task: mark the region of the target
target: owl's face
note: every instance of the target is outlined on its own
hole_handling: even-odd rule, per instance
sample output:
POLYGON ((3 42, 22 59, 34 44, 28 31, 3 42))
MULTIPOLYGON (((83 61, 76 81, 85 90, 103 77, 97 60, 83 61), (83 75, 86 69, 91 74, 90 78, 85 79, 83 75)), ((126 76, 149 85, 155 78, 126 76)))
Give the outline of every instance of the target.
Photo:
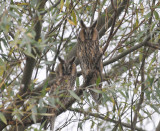
POLYGON ((63 76, 65 75, 69 76, 72 75, 73 71, 75 67, 74 60, 75 62, 75 57, 73 57, 68 61, 63 60, 61 57, 58 57, 59 60, 61 65, 62 71, 63 72, 61 72, 63 76))
POLYGON ((86 26, 82 20, 80 22, 81 30, 79 34, 79 38, 80 38, 82 42, 83 40, 83 42, 87 40, 94 41, 98 39, 98 32, 96 28, 97 24, 97 21, 95 21, 95 22, 92 26, 88 27, 86 27, 86 26))

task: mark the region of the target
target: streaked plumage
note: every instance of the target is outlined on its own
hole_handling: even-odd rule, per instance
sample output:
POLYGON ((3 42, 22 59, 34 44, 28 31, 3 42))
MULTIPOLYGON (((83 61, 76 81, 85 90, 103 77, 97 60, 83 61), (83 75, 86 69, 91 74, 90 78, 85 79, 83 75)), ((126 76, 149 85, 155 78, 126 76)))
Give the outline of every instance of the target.
POLYGON ((57 66, 56 71, 56 83, 52 86, 50 92, 49 90, 49 95, 51 99, 52 97, 55 103, 55 108, 52 107, 54 106, 50 106, 47 111, 47 113, 53 114, 53 116, 49 117, 46 123, 45 127, 46 129, 47 125, 48 121, 50 124, 50 130, 54 130, 54 123, 57 115, 55 114, 56 110, 56 107, 58 110, 58 107, 63 106, 64 103, 65 105, 65 101, 67 97, 71 97, 68 91, 68 90, 72 90, 74 89, 74 85, 76 78, 77 71, 76 70, 76 64, 74 63, 75 57, 72 58, 68 61, 63 60, 61 57, 58 57, 60 64, 57 66), (62 104, 57 103, 58 101, 62 104))
MULTIPOLYGON (((86 26, 81 19, 80 23, 81 27, 81 29, 79 33, 78 39, 77 56, 80 62, 80 66, 82 71, 82 74, 84 78, 85 79, 89 73, 93 72, 93 76, 89 84, 91 85, 95 84, 97 79, 100 78, 102 81, 102 71, 103 67, 102 63, 102 59, 101 57, 98 61, 98 57, 102 54, 102 50, 100 49, 99 44, 98 32, 96 28, 97 24, 97 20, 92 26, 88 27, 86 27, 86 26)), ((90 90, 90 92, 94 100, 98 103, 100 103, 101 95, 90 90)), ((100 85, 98 86, 93 86, 94 89, 100 89, 103 87, 100 85)))

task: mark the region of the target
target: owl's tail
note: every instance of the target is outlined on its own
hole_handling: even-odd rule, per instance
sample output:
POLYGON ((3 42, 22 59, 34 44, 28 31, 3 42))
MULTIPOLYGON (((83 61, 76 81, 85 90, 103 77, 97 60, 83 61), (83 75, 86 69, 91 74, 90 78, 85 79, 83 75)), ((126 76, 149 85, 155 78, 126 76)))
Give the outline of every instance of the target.
MULTIPOLYGON (((93 99, 97 104, 101 104, 102 96, 102 94, 94 92, 93 90, 90 90, 90 93, 93 99)), ((101 90, 101 87, 93 87, 93 89, 101 90)))
MULTIPOLYGON (((54 127, 56 118, 58 116, 55 115, 53 116, 49 116, 51 117, 44 116, 41 122, 41 126, 43 124, 45 125, 43 126, 46 131, 48 127, 48 122, 50 125, 50 130, 53 131, 54 131, 54 127)), ((49 108, 47 111, 48 112, 50 112, 49 108)))
POLYGON ((51 117, 50 122, 50 130, 53 131, 54 131, 54 127, 56 118, 56 116, 52 116, 54 117, 51 117))
MULTIPOLYGON (((91 86, 91 89, 100 90, 102 89, 102 86, 100 82, 102 81, 102 78, 99 72, 100 71, 93 71, 95 72, 92 71, 88 74, 91 75, 92 75, 92 77, 89 82, 89 85, 93 85, 95 86, 91 86), (99 82, 97 83, 100 85, 95 85, 97 81, 98 79, 99 82)), ((102 96, 103 95, 92 90, 90 90, 90 93, 93 99, 97 104, 101 104, 102 96)))

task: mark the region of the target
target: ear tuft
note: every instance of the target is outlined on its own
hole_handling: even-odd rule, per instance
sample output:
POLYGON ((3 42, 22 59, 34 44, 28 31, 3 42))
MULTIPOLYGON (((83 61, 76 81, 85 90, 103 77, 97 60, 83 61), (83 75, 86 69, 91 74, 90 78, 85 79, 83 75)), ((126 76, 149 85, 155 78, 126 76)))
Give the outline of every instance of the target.
POLYGON ((58 58, 61 63, 65 63, 65 62, 59 55, 58 58))
POLYGON ((97 19, 92 25, 91 27, 94 28, 98 27, 97 26, 97 19))
POLYGON ((86 26, 83 21, 84 20, 80 20, 80 24, 81 28, 86 28, 86 26))
POLYGON ((69 60, 69 64, 70 62, 72 64, 75 60, 76 57, 74 56, 69 60))

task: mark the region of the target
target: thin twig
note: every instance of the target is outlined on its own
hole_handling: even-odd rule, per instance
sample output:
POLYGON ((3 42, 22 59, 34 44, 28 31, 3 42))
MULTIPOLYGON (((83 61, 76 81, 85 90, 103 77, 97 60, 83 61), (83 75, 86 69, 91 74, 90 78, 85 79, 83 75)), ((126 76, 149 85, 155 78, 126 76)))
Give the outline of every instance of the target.
MULTIPOLYGON (((95 113, 87 112, 81 109, 75 108, 70 108, 67 110, 72 111, 84 114, 85 115, 93 116, 93 117, 101 119, 106 121, 107 122, 111 122, 117 124, 119 121, 114 120, 101 114, 97 113, 95 113)), ((131 128, 131 125, 127 123, 122 122, 122 124, 121 122, 122 126, 129 128, 131 128)), ((141 131, 146 131, 142 129, 143 128, 135 127, 136 130, 141 131)))

